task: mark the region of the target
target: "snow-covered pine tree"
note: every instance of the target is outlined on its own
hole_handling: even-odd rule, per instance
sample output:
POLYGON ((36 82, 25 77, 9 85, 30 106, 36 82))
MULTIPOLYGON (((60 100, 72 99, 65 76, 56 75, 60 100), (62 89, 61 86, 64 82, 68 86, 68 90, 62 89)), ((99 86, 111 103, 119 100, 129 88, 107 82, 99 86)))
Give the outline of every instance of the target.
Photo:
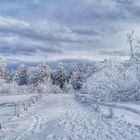
POLYGON ((50 79, 51 75, 51 71, 48 65, 46 64, 43 64, 39 65, 36 69, 35 68, 32 72, 31 84, 32 82, 34 86, 36 86, 40 83, 50 82, 51 78, 50 79))
POLYGON ((41 68, 40 73, 42 73, 42 80, 43 82, 47 82, 50 81, 51 73, 51 71, 48 65, 46 64, 42 64, 40 68, 41 68))
POLYGON ((72 76, 70 82, 73 87, 74 90, 80 90, 82 86, 82 82, 83 82, 82 76, 80 72, 75 72, 72 76))
POLYGON ((75 64, 71 64, 70 72, 69 73, 69 77, 68 75, 69 79, 75 74, 73 73, 75 73, 79 71, 79 69, 77 65, 75 64))
POLYGON ((72 86, 74 90, 80 90, 82 86, 82 80, 83 82, 82 78, 82 74, 79 67, 77 65, 73 64, 72 63, 71 68, 69 75, 70 74, 69 78, 70 76, 70 83, 72 86))
POLYGON ((62 89, 63 89, 67 81, 67 75, 64 69, 64 67, 62 63, 60 63, 57 67, 56 71, 53 73, 52 74, 52 80, 53 84, 57 85, 62 89))
POLYGON ((5 78, 4 78, 8 84, 9 83, 12 82, 12 72, 11 71, 6 69, 5 74, 5 78))
POLYGON ((6 64, 3 57, 0 57, 0 79, 5 79, 6 77, 6 64))
POLYGON ((23 85, 27 85, 28 83, 28 67, 25 65, 23 64, 19 66, 15 72, 14 76, 14 80, 18 83, 18 85, 22 86, 23 85))

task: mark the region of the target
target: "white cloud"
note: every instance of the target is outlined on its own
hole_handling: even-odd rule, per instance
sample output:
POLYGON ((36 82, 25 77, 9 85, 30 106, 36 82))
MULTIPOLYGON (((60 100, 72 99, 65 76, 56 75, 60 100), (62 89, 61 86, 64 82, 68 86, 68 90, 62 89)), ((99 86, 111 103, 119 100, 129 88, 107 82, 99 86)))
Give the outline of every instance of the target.
POLYGON ((68 57, 76 58, 80 58, 95 59, 98 55, 88 55, 92 50, 95 54, 96 51, 108 50, 112 51, 117 50, 125 50, 130 49, 126 41, 126 33, 134 29, 138 35, 140 33, 140 29, 139 25, 140 17, 139 19, 140 9, 140 2, 137 0, 131 1, 133 0, 81 0, 61 1, 61 4, 58 0, 48 1, 46 0, 45 2, 41 0, 33 1, 35 0, 29 1, 25 0, 21 6, 18 0, 16 3, 16 7, 14 10, 9 4, 9 12, 7 8, 6 15, 8 16, 2 16, 0 8, 0 45, 1 43, 0 50, 5 51, 4 47, 10 48, 9 52, 13 53, 13 50, 17 51, 19 54, 17 58, 19 58, 20 53, 32 52, 30 57, 37 58, 42 60, 46 58, 40 55, 43 54, 44 50, 49 51, 54 51, 54 56, 51 52, 49 55, 47 52, 48 59, 60 59, 68 57), (62 51, 64 54, 56 54, 54 50, 62 51), (72 53, 68 53, 69 50, 72 53), (21 12, 16 12, 16 10, 19 11, 21 12), (19 9, 18 5, 20 5, 19 9))
POLYGON ((16 28, 25 29, 30 27, 30 24, 29 23, 25 21, 19 20, 9 17, 0 16, 0 28, 16 28))

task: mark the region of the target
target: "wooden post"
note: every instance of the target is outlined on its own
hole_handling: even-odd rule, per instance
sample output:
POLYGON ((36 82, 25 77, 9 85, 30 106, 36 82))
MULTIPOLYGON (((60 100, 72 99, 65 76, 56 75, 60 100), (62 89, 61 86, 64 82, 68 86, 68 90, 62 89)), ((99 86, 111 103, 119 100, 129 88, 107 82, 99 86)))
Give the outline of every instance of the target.
POLYGON ((20 105, 18 104, 16 105, 15 106, 15 114, 18 118, 19 117, 20 111, 20 105))

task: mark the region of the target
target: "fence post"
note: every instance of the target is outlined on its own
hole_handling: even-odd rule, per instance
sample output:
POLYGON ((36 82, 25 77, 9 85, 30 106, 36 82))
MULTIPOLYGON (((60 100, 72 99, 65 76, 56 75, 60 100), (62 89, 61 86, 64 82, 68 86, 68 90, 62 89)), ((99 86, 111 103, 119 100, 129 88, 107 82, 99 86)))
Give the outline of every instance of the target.
POLYGON ((109 107, 109 113, 108 118, 113 118, 113 112, 112 107, 109 107))
POLYGON ((35 104, 34 99, 32 96, 31 101, 34 105, 35 104))
POLYGON ((20 108, 19 104, 16 104, 14 108, 15 108, 15 115, 19 117, 20 109, 20 108))
MULTIPOLYGON (((16 116, 18 116, 19 118, 20 112, 21 112, 21 108, 23 106, 23 108, 25 112, 28 109, 29 106, 31 106, 32 104, 34 104, 37 102, 42 98, 42 95, 40 94, 36 96, 34 96, 22 102, 21 102, 14 105, 14 111, 16 116)), ((0 126, 0 127, 2 127, 0 126)), ((1 125, 1 124, 0 124, 1 125)), ((1 129, 1 128, 0 129, 1 129)))
POLYGON ((29 98, 27 101, 28 103, 29 108, 31 106, 31 102, 29 98))
POLYGON ((25 100, 22 104, 25 112, 27 109, 26 102, 25 100))

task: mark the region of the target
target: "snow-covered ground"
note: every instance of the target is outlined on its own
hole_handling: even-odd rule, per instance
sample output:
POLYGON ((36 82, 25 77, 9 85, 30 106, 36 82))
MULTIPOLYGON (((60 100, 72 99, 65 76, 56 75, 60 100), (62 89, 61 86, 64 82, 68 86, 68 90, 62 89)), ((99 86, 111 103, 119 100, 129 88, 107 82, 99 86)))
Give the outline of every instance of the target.
MULTIPOLYGON (((129 122, 127 118, 125 121, 125 117, 119 117, 115 116, 111 117, 106 117, 99 111, 94 109, 93 105, 79 100, 73 95, 61 94, 50 94, 45 97, 39 102, 28 109, 28 111, 20 115, 20 117, 12 116, 6 122, 2 124, 2 128, 0 131, 0 140, 119 140, 117 139, 124 140, 137 140, 140 136, 140 125, 133 123, 129 122)), ((131 113, 131 117, 135 115, 134 112, 127 110, 128 113, 131 113)), ((122 109, 121 110, 117 109, 120 111, 127 111, 122 109)), ((135 114, 138 115, 140 118, 140 114, 135 114)))
POLYGON ((28 94, 24 95, 26 94, 21 95, 23 94, 16 95, 12 94, 14 95, 0 95, 0 106, 4 104, 7 104, 20 102, 29 98, 37 94, 28 94))
POLYGON ((28 109, 28 107, 29 107, 34 103, 38 101, 40 101, 38 100, 42 98, 40 97, 43 97, 38 94, 27 94, 25 95, 18 94, 14 95, 0 95, 0 124, 3 124, 9 120, 16 115, 18 115, 22 113, 24 111, 28 109))
POLYGON ((81 95, 83 94, 75 96, 83 102, 88 103, 93 106, 94 109, 97 104, 98 106, 98 112, 103 115, 107 117, 107 116, 111 115, 111 117, 116 118, 116 117, 120 119, 136 125, 140 126, 140 102, 111 102, 107 103, 98 101, 93 98, 93 96, 87 95, 81 95))

